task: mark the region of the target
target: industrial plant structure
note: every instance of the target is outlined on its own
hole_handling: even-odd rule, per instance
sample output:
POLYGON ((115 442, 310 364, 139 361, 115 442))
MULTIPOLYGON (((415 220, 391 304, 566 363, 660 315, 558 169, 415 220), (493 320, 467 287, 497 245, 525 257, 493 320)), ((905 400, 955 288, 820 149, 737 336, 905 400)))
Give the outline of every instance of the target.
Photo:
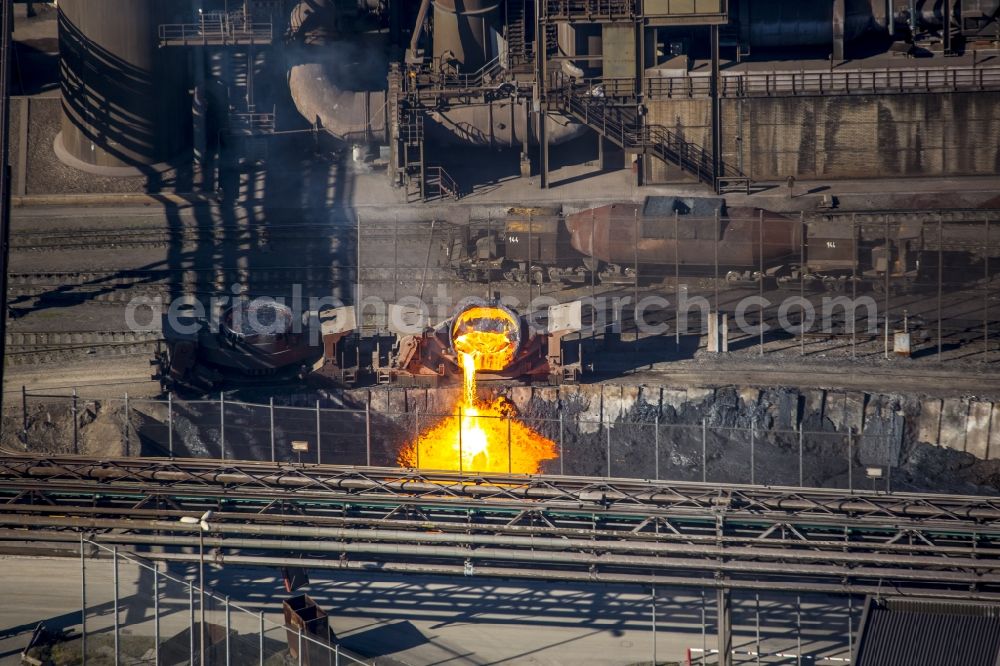
POLYGON ((519 150, 521 174, 548 188, 554 149, 589 135, 596 144, 602 169, 632 169, 636 184, 700 182, 717 191, 788 179, 987 175, 1000 169, 1000 146, 982 138, 997 136, 1000 64, 980 53, 1000 39, 997 0, 820 0, 464 0, 405 2, 382 0, 244 0, 197 0, 189 4, 133 0, 67 0, 58 4, 64 122, 55 149, 66 164, 103 173, 145 172, 192 156, 206 170, 226 139, 263 137, 276 132, 276 110, 257 103, 254 79, 264 73, 286 82, 304 124, 354 150, 357 158, 380 151, 391 182, 422 198, 458 195, 460 186, 448 172, 449 155, 460 145, 472 150, 519 150))
POLYGON ((582 666, 677 663, 906 663, 910 666, 1000 665, 1000 640, 1000 0, 62 0, 46 2, 0 1, 0 264, 0 390, 0 653, 40 663, 56 653, 118 663, 570 663, 582 666))

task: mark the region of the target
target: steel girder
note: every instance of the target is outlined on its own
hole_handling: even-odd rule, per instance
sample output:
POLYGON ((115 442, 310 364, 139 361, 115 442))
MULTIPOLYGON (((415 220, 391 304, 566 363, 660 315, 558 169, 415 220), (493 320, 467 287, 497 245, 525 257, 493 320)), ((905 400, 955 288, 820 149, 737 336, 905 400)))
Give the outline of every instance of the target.
POLYGON ((566 477, 475 476, 407 470, 201 460, 49 458, 15 455, 0 462, 0 539, 72 541, 81 529, 97 541, 150 549, 160 558, 183 559, 197 540, 194 532, 176 518, 214 508, 213 533, 206 539, 219 561, 267 563, 277 554, 306 553, 319 557, 311 566, 326 567, 330 561, 447 569, 460 561, 464 571, 517 569, 522 577, 553 578, 578 576, 616 580, 651 576, 660 581, 725 581, 726 586, 778 585, 796 589, 855 591, 872 588, 1000 599, 1000 499, 981 497, 847 493, 843 491, 669 483, 566 477))

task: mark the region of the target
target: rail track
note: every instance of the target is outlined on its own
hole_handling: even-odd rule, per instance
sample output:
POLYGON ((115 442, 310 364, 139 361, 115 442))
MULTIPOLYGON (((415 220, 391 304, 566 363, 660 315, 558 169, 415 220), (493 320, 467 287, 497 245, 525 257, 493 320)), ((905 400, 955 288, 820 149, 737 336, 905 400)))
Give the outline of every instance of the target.
MULTIPOLYGON (((44 252, 55 250, 92 250, 145 247, 163 247, 180 244, 212 244, 217 245, 252 242, 260 246, 297 243, 315 244, 326 239, 354 247, 358 242, 358 234, 355 228, 312 223, 285 225, 206 225, 186 224, 171 228, 134 227, 117 229, 95 228, 61 228, 15 232, 11 234, 11 251, 44 252)), ((361 243, 393 241, 410 242, 429 237, 430 225, 409 223, 394 227, 390 225, 365 223, 360 236, 361 243)))
MULTIPOLYGON (((158 297, 175 297, 183 294, 224 295, 231 294, 232 285, 246 285, 251 296, 291 296, 294 285, 299 286, 305 295, 353 284, 358 279, 355 266, 330 266, 321 268, 295 267, 185 269, 113 269, 73 272, 51 272, 11 273, 9 280, 9 295, 15 298, 45 298, 52 301, 124 303, 137 296, 158 297)), ((419 268, 364 267, 360 270, 362 283, 369 284, 424 280, 435 283, 467 284, 448 269, 439 267, 419 268)))
POLYGON ((83 356, 103 358, 130 355, 151 355, 158 349, 162 336, 157 332, 107 331, 59 332, 11 332, 6 335, 6 361, 13 365, 29 365, 70 360, 83 356))

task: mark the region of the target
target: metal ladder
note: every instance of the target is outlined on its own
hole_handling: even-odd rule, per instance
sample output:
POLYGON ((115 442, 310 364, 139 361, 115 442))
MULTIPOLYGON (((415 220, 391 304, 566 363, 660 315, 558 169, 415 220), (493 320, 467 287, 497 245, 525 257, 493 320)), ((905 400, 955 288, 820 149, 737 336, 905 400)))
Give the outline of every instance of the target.
POLYGON ((422 110, 400 105, 399 117, 400 170, 402 179, 406 187, 407 201, 424 200, 426 193, 424 154, 424 116, 422 110))

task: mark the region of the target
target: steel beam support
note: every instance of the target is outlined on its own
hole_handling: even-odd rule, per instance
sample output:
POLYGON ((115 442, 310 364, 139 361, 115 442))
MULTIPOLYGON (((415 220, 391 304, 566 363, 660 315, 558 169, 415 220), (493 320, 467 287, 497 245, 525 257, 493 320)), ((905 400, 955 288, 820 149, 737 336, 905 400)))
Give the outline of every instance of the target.
POLYGON ((952 21, 953 9, 952 4, 955 0, 944 0, 943 5, 943 29, 942 27, 944 55, 948 55, 952 53, 952 21))
POLYGON ((731 606, 731 591, 725 587, 718 587, 717 592, 717 626, 718 666, 732 666, 731 606))
POLYGON ((720 57, 720 38, 718 25, 711 25, 710 30, 711 70, 711 88, 712 110, 711 118, 712 128, 712 162, 713 188, 719 193, 719 179, 721 175, 722 159, 722 103, 720 57))
POLYGON ((79 538, 81 573, 81 663, 86 666, 87 660, 87 606, 86 583, 86 565, 85 542, 83 533, 81 530, 79 538))
MULTIPOLYGON (((364 468, 327 465, 293 469, 279 463, 183 459, 50 457, 24 454, 0 457, 0 492, 17 492, 29 487, 37 492, 74 490, 84 495, 97 491, 111 499, 118 494, 134 497, 156 490, 177 498, 245 497, 257 501, 309 499, 329 504, 398 500, 410 504, 431 493, 438 507, 487 509, 512 506, 514 501, 538 510, 558 511, 569 502, 575 507, 627 515, 687 507, 687 514, 709 515, 723 508, 731 516, 776 512, 784 516, 833 519, 846 518, 856 524, 866 518, 873 520, 928 520, 950 525, 1000 522, 1000 505, 991 497, 905 493, 892 496, 860 493, 851 494, 843 490, 772 487, 761 488, 738 485, 613 479, 609 482, 588 477, 529 477, 520 475, 437 472, 391 468, 364 468)), ((21 510, 27 505, 0 505, 21 510)))
POLYGON ((119 607, 119 578, 118 555, 118 547, 114 545, 113 550, 113 611, 114 615, 113 622, 114 665, 118 666, 120 662, 120 630, 119 607))
MULTIPOLYGON (((8 306, 9 240, 10 231, 12 174, 9 164, 9 134, 11 63, 13 52, 13 10, 14 4, 12 0, 3 0, 0 18, 0 359, 4 359, 6 352, 6 323, 8 306)), ((0 362, 0 386, 3 386, 4 372, 4 363, 0 362)), ((3 394, 0 390, 0 411, 3 406, 3 394)), ((21 145, 20 150, 24 153, 25 147, 21 145)))
POLYGON ((154 666, 159 666, 160 660, 160 612, 159 599, 160 595, 159 588, 159 568, 154 566, 152 570, 153 578, 154 619, 154 666))
POLYGON ((846 10, 846 0, 833 0, 832 31, 832 58, 834 62, 839 63, 845 61, 845 32, 846 10))

